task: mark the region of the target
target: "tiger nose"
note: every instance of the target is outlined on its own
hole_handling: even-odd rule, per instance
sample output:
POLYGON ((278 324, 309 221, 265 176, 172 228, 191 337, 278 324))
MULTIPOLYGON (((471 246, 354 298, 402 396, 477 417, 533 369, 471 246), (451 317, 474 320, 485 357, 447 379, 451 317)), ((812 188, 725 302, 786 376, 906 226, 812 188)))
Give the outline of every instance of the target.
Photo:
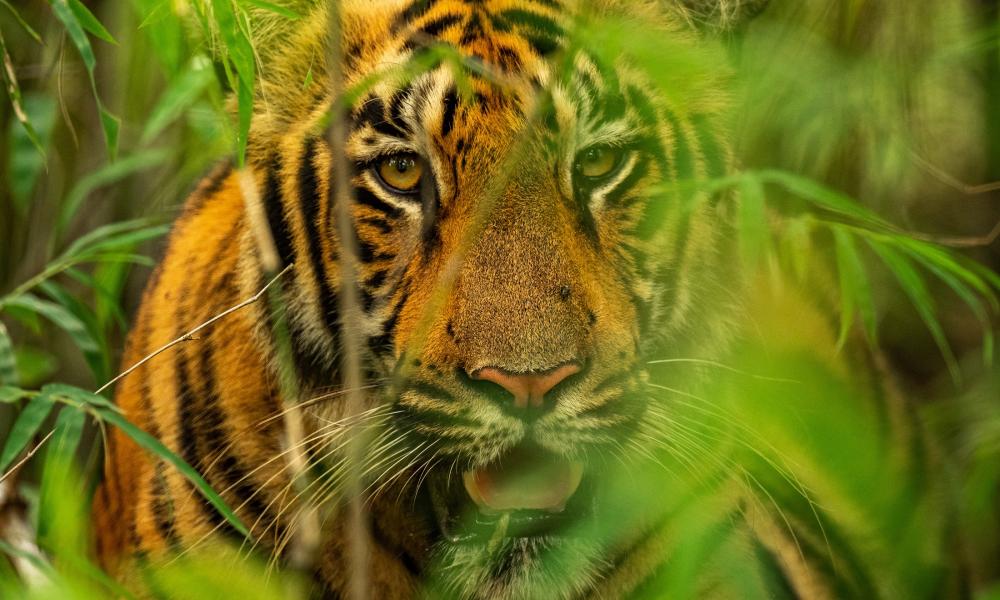
POLYGON ((514 408, 523 409, 533 408, 538 409, 543 408, 545 395, 559 384, 572 375, 580 372, 581 368, 578 363, 572 362, 563 364, 548 371, 522 374, 518 373, 512 373, 496 367, 485 367, 472 374, 473 379, 487 381, 498 385, 514 396, 514 408))

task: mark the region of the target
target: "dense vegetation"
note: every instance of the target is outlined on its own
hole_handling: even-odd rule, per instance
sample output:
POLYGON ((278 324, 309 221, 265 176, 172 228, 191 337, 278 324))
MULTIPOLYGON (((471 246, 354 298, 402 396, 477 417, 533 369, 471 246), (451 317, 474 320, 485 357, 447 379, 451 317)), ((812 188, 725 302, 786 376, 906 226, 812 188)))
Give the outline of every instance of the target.
MULTIPOLYGON (((752 22, 723 30, 712 11, 691 14, 705 36, 704 53, 674 52, 625 22, 578 29, 577 43, 610 54, 626 51, 678 97, 707 74, 733 73, 731 119, 741 171, 723 180, 679 182, 693 188, 739 190, 738 226, 746 276, 783 282, 821 296, 838 318, 840 340, 815 340, 807 323, 788 329, 777 315, 758 312, 756 325, 765 332, 761 346, 736 347, 721 370, 717 405, 690 398, 692 453, 686 481, 697 498, 699 478, 734 463, 765 484, 857 516, 881 541, 868 549, 871 569, 888 570, 899 597, 917 597, 929 574, 913 568, 927 555, 958 554, 974 598, 1000 598, 1000 371, 993 349, 1000 280, 1000 6, 994 1, 776 0, 752 22), (888 379, 930 437, 939 464, 925 489, 910 487, 879 459, 883 442, 853 399, 871 376, 888 379), (939 548, 921 544, 935 535, 912 527, 925 495, 941 493, 953 514, 939 548), (853 343, 871 346, 881 362, 874 375, 838 373, 836 351, 853 343), (800 348, 820 347, 813 359, 802 358, 800 348), (781 387, 790 376, 804 388, 781 387), (829 460, 837 469, 812 468, 829 460)), ((253 17, 296 20, 303 3, 248 0, 51 0, 24 5, 0 0, 0 62, 7 99, 0 107, 0 537, 0 597, 98 597, 126 593, 87 559, 87 508, 101 465, 101 437, 108 427, 122 427, 143 446, 181 469, 241 531, 244 527, 194 470, 128 421, 109 403, 128 321, 178 207, 198 177, 224 156, 241 160, 258 68, 253 17)), ((221 590, 264 599, 296 592, 298 579, 272 577, 252 560, 225 577, 196 551, 152 572, 156 585, 178 597, 218 598, 221 590)), ((693 524, 679 539, 694 557, 711 545, 711 516, 680 501, 675 509, 693 524)), ((681 564, 663 581, 663 594, 685 595, 697 566, 681 564)), ((443 51, 412 64, 412 71, 459 59, 443 51)), ((655 485, 649 482, 627 492, 634 497, 655 485)), ((794 518, 798 509, 793 498, 784 507, 794 518)))

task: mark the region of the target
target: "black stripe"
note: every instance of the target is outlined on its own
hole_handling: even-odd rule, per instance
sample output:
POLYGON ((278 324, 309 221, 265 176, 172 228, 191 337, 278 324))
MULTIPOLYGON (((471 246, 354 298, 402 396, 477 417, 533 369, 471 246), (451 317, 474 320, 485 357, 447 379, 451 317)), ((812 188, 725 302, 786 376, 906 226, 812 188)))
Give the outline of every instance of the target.
POLYGON ((157 531, 170 548, 178 551, 180 540, 175 529, 175 515, 173 501, 166 480, 166 476, 163 461, 158 461, 155 466, 152 483, 154 519, 157 531))
POLYGON ((382 333, 377 336, 371 337, 368 341, 368 345, 374 354, 381 354, 392 350, 392 341, 398 321, 408 295, 409 283, 406 282, 402 293, 399 300, 392 310, 391 314, 382 327, 382 333))
POLYGON ((436 0, 416 0, 394 18, 391 28, 393 34, 398 33, 399 30, 409 25, 415 20, 423 16, 436 4, 436 0))
POLYGON ((336 337, 338 330, 338 308, 336 295, 329 283, 325 261, 328 257, 324 256, 320 238, 321 232, 327 230, 327 224, 320 222, 319 213, 320 203, 328 200, 320 191, 320 181, 313 160, 317 150, 318 138, 309 138, 306 142, 303 154, 300 160, 297 178, 298 184, 299 204, 308 241, 310 262, 320 290, 319 300, 322 311, 322 317, 329 331, 336 337))
POLYGON ((450 402, 454 402, 455 398, 450 392, 432 383, 425 381, 412 381, 407 386, 407 390, 429 397, 450 402))
POLYGON ((436 18, 423 24, 417 31, 427 36, 436 37, 446 29, 460 22, 465 17, 457 14, 448 14, 436 18))
POLYGON ((389 538, 386 531, 381 526, 381 521, 378 519, 371 519, 371 529, 373 540, 384 549, 392 556, 398 559, 399 562, 410 575, 416 578, 420 576, 422 570, 417 560, 401 546, 389 538))
POLYGON ((293 246, 291 240, 290 228, 284 211, 284 207, 279 176, 281 168, 281 158, 275 154, 266 173, 264 203, 268 222, 274 242, 283 266, 291 264, 295 258, 293 246))
POLYGON ((215 195, 221 188, 223 184, 232 172, 233 166, 231 159, 215 167, 201 182, 195 191, 192 193, 188 208, 185 212, 196 212, 200 211, 206 201, 215 195))
POLYGON ((412 129, 403 117, 402 111, 405 103, 413 94, 413 89, 412 85, 408 84, 394 93, 389 103, 389 119, 395 128, 406 133, 412 133, 412 129))
POLYGON ((452 87, 444 96, 444 109, 441 126, 441 134, 445 139, 453 129, 458 102, 458 96, 456 88, 452 87))
POLYGON ((369 189, 365 188, 356 188, 355 193, 355 203, 361 205, 365 206, 379 212, 384 213, 391 218, 399 218, 403 213, 402 209, 391 205, 385 202, 369 189))

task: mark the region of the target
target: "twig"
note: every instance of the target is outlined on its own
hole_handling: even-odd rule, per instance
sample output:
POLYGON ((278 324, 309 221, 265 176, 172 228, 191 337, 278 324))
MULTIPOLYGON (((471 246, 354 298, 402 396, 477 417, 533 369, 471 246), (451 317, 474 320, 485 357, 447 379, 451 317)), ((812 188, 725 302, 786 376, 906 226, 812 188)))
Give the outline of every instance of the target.
POLYGON ((52 436, 55 432, 55 429, 48 432, 33 448, 29 450, 27 454, 0 477, 0 483, 7 479, 10 475, 14 473, 37 453, 37 452, 52 436))
POLYGON ((935 243, 946 246, 963 248, 980 247, 992 245, 1000 236, 1000 220, 993 227, 990 232, 982 236, 962 237, 941 237, 919 233, 908 232, 908 235, 920 240, 935 243))
MULTIPOLYGON (((285 442, 288 450, 282 453, 291 471, 291 484, 300 495, 309 487, 308 474, 308 463, 304 448, 306 441, 305 428, 302 416, 301 390, 295 375, 295 369, 286 317, 282 285, 277 285, 269 297, 270 310, 273 317, 271 330, 276 358, 280 396, 284 407, 281 412, 285 442)), ((239 181, 250 225, 254 235, 262 269, 267 276, 277 271, 281 263, 257 184, 250 169, 243 169, 239 175, 239 181)), ((321 542, 320 534, 319 509, 307 498, 303 498, 302 519, 293 519, 290 532, 292 544, 288 556, 290 566, 304 573, 312 571, 318 549, 321 542)))
POLYGON ((260 300, 269 288, 291 269, 295 265, 289 264, 253 296, 226 310, 216 315, 184 334, 162 346, 146 356, 96 390, 95 394, 100 394, 114 384, 134 371, 141 366, 161 353, 182 342, 192 340, 193 336, 209 326, 231 314, 260 300))
MULTIPOLYGON (((328 17, 328 65, 332 118, 327 138, 333 155, 329 189, 333 208, 330 215, 339 238, 340 287, 339 291, 342 370, 342 385, 349 391, 345 399, 348 415, 357 415, 362 412, 364 397, 357 390, 362 386, 361 333, 359 326, 362 317, 357 282, 356 262, 358 253, 352 211, 351 167, 345 152, 349 130, 346 118, 351 107, 344 104, 345 76, 343 69, 343 38, 341 6, 339 0, 329 2, 328 17)), ((359 423, 353 423, 348 433, 350 442, 347 460, 348 536, 347 540, 349 572, 347 596, 354 600, 366 600, 371 597, 370 579, 368 517, 365 510, 360 468, 368 445, 368 427, 359 423)))
POLYGON ((996 181, 977 185, 970 185, 963 182, 936 166, 913 150, 911 150, 911 155, 916 163, 926 172, 948 186, 966 195, 978 195, 1000 190, 1000 181, 996 181))

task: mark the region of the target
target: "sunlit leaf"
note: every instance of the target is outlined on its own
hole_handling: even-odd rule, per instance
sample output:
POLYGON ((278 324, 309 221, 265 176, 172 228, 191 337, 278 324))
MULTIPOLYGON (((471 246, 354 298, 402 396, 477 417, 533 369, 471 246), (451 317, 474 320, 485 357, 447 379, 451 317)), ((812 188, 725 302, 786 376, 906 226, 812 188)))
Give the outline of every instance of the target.
POLYGON ((860 317, 864 330, 869 340, 874 344, 877 339, 877 318, 869 279, 851 234, 843 228, 834 227, 832 231, 834 238, 841 299, 841 317, 838 346, 842 347, 848 338, 856 310, 860 317))

